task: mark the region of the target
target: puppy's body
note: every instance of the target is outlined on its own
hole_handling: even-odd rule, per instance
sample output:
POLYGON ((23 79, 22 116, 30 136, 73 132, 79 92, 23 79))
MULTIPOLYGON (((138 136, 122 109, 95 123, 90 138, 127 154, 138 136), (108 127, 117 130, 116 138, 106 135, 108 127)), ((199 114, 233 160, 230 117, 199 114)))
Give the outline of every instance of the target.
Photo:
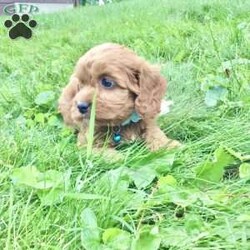
POLYGON ((166 87, 166 81, 160 74, 159 69, 151 65, 127 48, 118 44, 106 43, 93 48, 80 58, 76 65, 75 70, 67 86, 65 87, 59 100, 59 110, 63 116, 66 124, 76 128, 80 131, 78 137, 80 144, 86 144, 86 135, 88 131, 88 123, 90 112, 90 108, 95 92, 97 97, 96 101, 95 142, 97 146, 102 146, 105 141, 109 140, 112 147, 121 141, 117 140, 117 136, 124 140, 131 140, 139 138, 144 139, 151 150, 156 150, 165 146, 174 147, 179 143, 168 139, 156 124, 156 117, 160 111, 161 101, 165 93, 166 87))

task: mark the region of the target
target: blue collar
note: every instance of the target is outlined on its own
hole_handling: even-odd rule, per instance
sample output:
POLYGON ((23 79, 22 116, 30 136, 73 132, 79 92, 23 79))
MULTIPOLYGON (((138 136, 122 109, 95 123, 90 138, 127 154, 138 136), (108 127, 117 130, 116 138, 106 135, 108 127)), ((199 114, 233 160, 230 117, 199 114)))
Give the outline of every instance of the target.
POLYGON ((136 111, 133 111, 129 118, 122 123, 121 126, 125 126, 130 124, 131 123, 136 123, 141 120, 141 118, 136 111))
POLYGON ((121 133, 121 126, 125 126, 130 124, 132 123, 136 123, 141 120, 141 118, 138 114, 137 112, 133 111, 129 118, 123 122, 119 127, 118 125, 118 129, 117 131, 113 131, 113 137, 112 135, 113 142, 117 145, 121 142, 122 138, 120 131, 121 133))

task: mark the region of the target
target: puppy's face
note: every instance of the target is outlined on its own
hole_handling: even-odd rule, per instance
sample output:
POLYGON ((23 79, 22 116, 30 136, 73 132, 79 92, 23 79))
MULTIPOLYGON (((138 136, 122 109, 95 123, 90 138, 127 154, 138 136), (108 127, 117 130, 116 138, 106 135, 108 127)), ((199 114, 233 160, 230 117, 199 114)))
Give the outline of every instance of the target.
POLYGON ((135 110, 142 119, 154 118, 160 111, 160 106, 161 100, 165 92, 166 83, 164 79, 160 74, 159 70, 149 64, 143 59, 139 57, 131 50, 121 45, 107 43, 95 47, 90 50, 83 56, 79 60, 77 64, 73 75, 70 82, 64 90, 59 102, 59 108, 64 117, 65 121, 69 124, 79 124, 85 119, 89 118, 94 95, 96 92, 96 123, 102 126, 109 125, 113 126, 118 125, 127 120, 135 110), (70 107, 67 106, 70 100, 70 107))
POLYGON ((130 80, 126 74, 117 70, 112 74, 105 74, 105 72, 101 73, 98 75, 94 74, 90 74, 90 83, 80 83, 78 91, 74 98, 74 105, 72 109, 75 115, 75 118, 79 120, 89 118, 93 99, 95 92, 96 94, 96 122, 101 125, 109 125, 113 126, 118 125, 125 121, 131 114, 135 109, 135 102, 136 96, 128 87, 130 80))

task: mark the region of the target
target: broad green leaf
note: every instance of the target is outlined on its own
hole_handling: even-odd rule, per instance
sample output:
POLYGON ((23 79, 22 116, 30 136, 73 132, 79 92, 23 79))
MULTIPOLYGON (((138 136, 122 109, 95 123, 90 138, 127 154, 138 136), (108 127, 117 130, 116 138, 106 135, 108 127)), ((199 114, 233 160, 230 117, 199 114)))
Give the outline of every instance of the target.
POLYGON ((105 244, 106 245, 110 247, 114 250, 130 250, 131 244, 131 234, 126 231, 122 230, 118 228, 109 228, 105 230, 102 236, 102 239, 105 244))
POLYGON ((58 203, 61 203, 64 197, 64 191, 61 189, 52 189, 50 190, 38 190, 37 194, 40 200, 42 205, 46 206, 50 206, 54 205, 58 203))
POLYGON ((40 93, 36 96, 35 101, 35 102, 37 105, 41 105, 50 104, 55 98, 55 93, 52 91, 45 91, 40 93))
POLYGON ((153 204, 160 204, 173 203, 177 205, 177 206, 186 207, 196 202, 200 194, 198 191, 191 189, 179 187, 177 186, 177 182, 175 178, 171 175, 167 175, 167 176, 159 178, 157 185, 158 188, 154 195, 152 200, 153 204))
POLYGON ((147 166, 141 168, 140 169, 132 170, 129 173, 129 175, 134 182, 136 186, 138 189, 142 189, 146 187, 155 179, 156 175, 156 171, 153 169, 147 166))
POLYGON ((144 206, 146 198, 148 195, 148 193, 143 190, 137 190, 139 189, 135 190, 134 191, 134 192, 129 201, 127 205, 128 205, 129 208, 133 210, 137 210, 142 208, 142 206, 144 206))
POLYGON ((26 167, 15 168, 12 173, 11 176, 11 178, 14 184, 19 185, 24 185, 36 188, 37 183, 39 182, 39 178, 41 178, 42 174, 35 166, 24 166, 26 167))
POLYGON ((242 163, 239 168, 239 174, 240 178, 245 179, 250 179, 250 163, 242 163))
POLYGON ((223 176, 224 170, 224 166, 222 165, 217 165, 214 163, 210 162, 206 162, 196 168, 196 177, 202 180, 205 180, 209 182, 219 182, 223 176))
POLYGON ((98 182, 98 185, 101 185, 103 189, 111 190, 114 192, 122 192, 122 193, 127 191, 129 184, 129 174, 130 170, 128 168, 124 167, 119 167, 119 168, 107 171, 98 182))
POLYGON ((97 224, 97 219, 95 213, 90 208, 86 208, 82 211, 81 216, 81 225, 82 229, 81 236, 81 242, 83 247, 87 250, 96 250, 100 249, 100 242, 101 240, 100 235, 100 231, 97 224))
POLYGON ((197 201, 198 197, 197 193, 195 193, 191 190, 185 189, 186 190, 177 189, 176 190, 172 190, 172 192, 168 192, 170 193, 165 196, 168 198, 168 201, 173 203, 177 205, 178 206, 185 207, 189 206, 197 201))
POLYGON ((81 216, 81 221, 82 227, 90 228, 94 228, 92 229, 96 230, 96 235, 95 235, 99 240, 99 230, 97 224, 97 219, 95 215, 95 214, 92 209, 88 208, 86 208, 82 211, 81 216))
POLYGON ((167 153, 166 155, 166 153, 160 158, 156 158, 155 161, 154 165, 152 166, 156 171, 159 175, 163 175, 167 174, 170 170, 174 163, 175 157, 176 157, 176 153, 174 152, 171 152, 167 153))
POLYGON ((26 186, 35 189, 37 194, 43 205, 52 205, 62 201, 63 197, 64 197, 64 193, 67 189, 69 185, 70 172, 64 174, 58 171, 54 170, 49 170, 43 173, 39 171, 36 167, 32 166, 26 166, 28 167, 23 167, 15 169, 14 170, 11 176, 13 183, 17 185, 26 186))
POLYGON ((158 182, 158 186, 160 189, 160 187, 165 185, 176 186, 177 184, 177 180, 171 175, 166 175, 168 176, 163 176, 159 178, 158 182))
POLYGON ((140 229, 138 237, 133 241, 132 246, 132 250, 155 250, 159 249, 161 241, 160 233, 159 232, 159 228, 156 226, 144 226, 140 229))
POLYGON ((171 203, 172 203, 178 206, 185 207, 186 207, 196 202, 199 197, 199 193, 194 191, 195 190, 182 189, 179 187, 175 187, 168 185, 162 185, 154 194, 152 198, 149 202, 149 204, 156 205, 171 203))
POLYGON ((218 103, 218 101, 222 101, 226 96, 228 93, 227 89, 220 86, 215 86, 207 91, 205 97, 205 104, 209 107, 215 107, 218 103))
POLYGON ((41 124, 44 124, 45 120, 45 114, 41 113, 39 113, 35 114, 35 116, 34 121, 41 124))
POLYGON ((56 188, 60 187, 60 188, 64 189, 64 174, 58 171, 54 170, 49 170, 41 174, 40 176, 37 180, 36 188, 39 189, 47 189, 56 188))
POLYGON ((166 151, 158 151, 160 152, 155 152, 150 154, 146 157, 144 157, 141 159, 133 163, 133 169, 137 169, 142 167, 146 167, 154 169, 157 173, 159 175, 163 175, 168 173, 173 165, 175 158, 176 152, 171 151, 166 153, 166 151))
POLYGON ((215 151, 214 156, 214 161, 207 161, 201 164, 195 169, 196 175, 196 177, 202 180, 204 180, 208 182, 213 182, 217 183, 222 179, 224 172, 224 168, 229 165, 234 163, 235 161, 234 157, 230 154, 222 147, 220 147, 215 151))
POLYGON ((217 149, 216 149, 214 153, 215 157, 215 161, 213 161, 217 164, 226 166, 231 164, 235 163, 235 159, 229 152, 228 154, 227 150, 223 147, 222 146, 217 149))

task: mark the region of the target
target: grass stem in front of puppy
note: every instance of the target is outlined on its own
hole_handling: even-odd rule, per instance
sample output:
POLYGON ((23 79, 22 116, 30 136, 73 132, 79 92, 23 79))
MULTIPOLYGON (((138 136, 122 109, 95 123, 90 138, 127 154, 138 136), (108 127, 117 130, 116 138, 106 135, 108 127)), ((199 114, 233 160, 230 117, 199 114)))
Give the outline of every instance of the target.
POLYGON ((87 160, 88 160, 92 152, 93 145, 94 139, 95 122, 96 103, 96 93, 95 91, 92 101, 91 111, 89 125, 89 130, 87 136, 87 160))

